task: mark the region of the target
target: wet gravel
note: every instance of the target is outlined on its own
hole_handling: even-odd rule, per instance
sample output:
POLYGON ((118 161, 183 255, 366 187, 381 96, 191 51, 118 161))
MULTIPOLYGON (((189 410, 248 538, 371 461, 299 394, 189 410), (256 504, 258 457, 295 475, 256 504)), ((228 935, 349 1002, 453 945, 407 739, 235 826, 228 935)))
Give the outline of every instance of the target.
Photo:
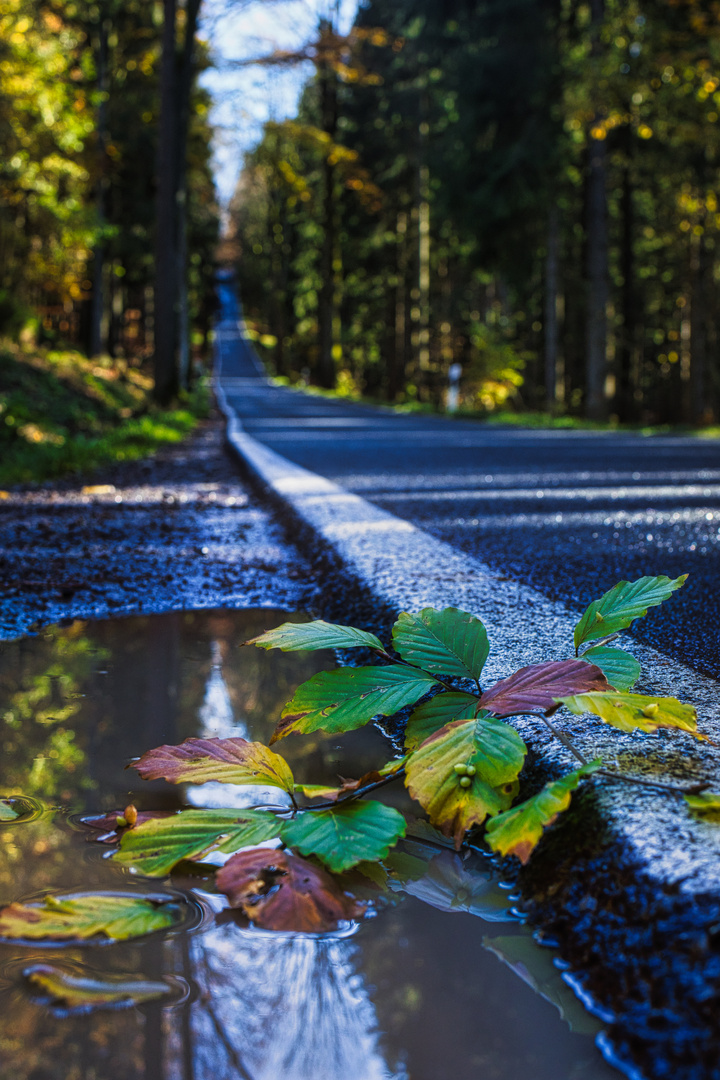
POLYGON ((33 488, 16 489, 0 502, 0 638, 14 637, 42 625, 68 619, 157 612, 177 609, 269 607, 303 611, 311 602, 315 577, 305 559, 286 542, 279 527, 241 481, 236 466, 224 448, 224 424, 218 417, 203 423, 188 440, 143 461, 114 465, 91 475, 33 488))

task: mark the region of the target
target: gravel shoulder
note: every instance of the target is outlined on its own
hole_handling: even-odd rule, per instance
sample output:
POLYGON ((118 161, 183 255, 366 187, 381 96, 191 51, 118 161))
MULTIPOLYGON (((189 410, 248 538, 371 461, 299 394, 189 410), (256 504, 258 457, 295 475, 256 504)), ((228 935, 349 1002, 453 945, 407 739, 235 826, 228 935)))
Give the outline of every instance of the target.
POLYGON ((83 619, 196 608, 274 607, 292 611, 308 607, 316 586, 308 562, 285 541, 279 527, 244 484, 224 446, 224 422, 217 417, 203 423, 189 439, 149 459, 115 465, 85 477, 11 491, 0 503, 0 638, 13 638, 48 623, 77 618, 83 619))

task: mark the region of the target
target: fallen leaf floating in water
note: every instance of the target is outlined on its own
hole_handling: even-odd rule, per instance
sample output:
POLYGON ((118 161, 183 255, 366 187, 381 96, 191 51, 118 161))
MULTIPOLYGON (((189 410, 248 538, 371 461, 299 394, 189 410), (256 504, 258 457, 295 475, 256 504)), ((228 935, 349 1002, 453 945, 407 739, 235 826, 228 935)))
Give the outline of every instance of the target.
POLYGON ((481 707, 497 717, 507 717, 529 712, 554 711, 559 707, 556 699, 593 691, 606 691, 611 689, 605 676, 599 667, 580 660, 567 660, 527 666, 520 669, 509 677, 500 681, 483 693, 480 699, 481 707))
POLYGON ((0 938, 17 939, 85 940, 100 937, 121 940, 132 938, 172 926, 178 919, 178 907, 167 898, 113 893, 88 893, 45 897, 44 901, 30 904, 14 903, 0 910, 0 938))
POLYGON ((178 745, 163 745, 147 752, 137 761, 131 764, 145 780, 164 779, 172 783, 189 783, 198 784, 213 781, 242 785, 249 784, 279 787, 289 793, 293 791, 294 782, 291 770, 283 758, 262 744, 238 738, 216 739, 190 738, 178 745))
POLYGON ((256 926, 271 930, 316 933, 329 932, 337 929, 339 923, 360 918, 365 914, 365 906, 346 894, 328 872, 299 857, 277 850, 258 849, 235 854, 217 874, 216 885, 228 898, 231 905, 240 909, 256 926))
POLYGON ((16 820, 19 815, 8 799, 0 799, 0 822, 8 822, 16 820))
POLYGON ((23 974, 35 995, 56 1009, 64 1012, 85 1013, 98 1009, 129 1007, 170 994, 170 988, 165 982, 153 982, 140 977, 133 979, 98 979, 82 976, 78 977, 51 965, 36 965, 25 970, 23 974))
POLYGON ((128 828, 139 826, 150 820, 158 819, 176 815, 177 811, 136 811, 136 817, 132 827, 128 822, 126 815, 128 807, 125 811, 113 811, 103 815, 85 817, 81 819, 83 824, 92 830, 97 831, 100 835, 87 837, 91 841, 107 844, 116 844, 128 828))

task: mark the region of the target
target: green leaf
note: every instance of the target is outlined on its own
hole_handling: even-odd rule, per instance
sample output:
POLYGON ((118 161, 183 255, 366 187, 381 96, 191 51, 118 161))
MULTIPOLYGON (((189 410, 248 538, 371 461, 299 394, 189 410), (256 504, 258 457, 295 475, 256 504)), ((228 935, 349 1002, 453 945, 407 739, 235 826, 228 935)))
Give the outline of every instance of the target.
POLYGON ((286 623, 245 642, 246 645, 254 645, 266 649, 280 649, 284 651, 311 651, 323 649, 341 649, 357 647, 367 647, 384 651, 382 643, 374 634, 351 627, 333 624, 322 620, 316 620, 305 623, 286 623))
POLYGON ((688 794, 684 796, 686 802, 692 811, 699 816, 706 816, 713 820, 720 821, 720 794, 711 792, 704 792, 697 794, 688 794))
POLYGON ((577 770, 560 780, 547 783, 539 793, 521 804, 494 817, 486 826, 485 838, 492 850, 503 856, 510 854, 516 855, 524 865, 542 836, 544 829, 553 823, 561 812, 567 809, 570 804, 572 792, 576 789, 582 778, 590 775, 601 767, 602 762, 596 761, 577 770))
POLYGON ((459 692, 443 692, 420 704, 412 713, 407 724, 405 734, 405 750, 410 751, 414 750, 432 734, 452 721, 473 719, 479 706, 478 696, 459 692))
POLYGON ((186 782, 196 784, 212 781, 242 785, 265 785, 278 787, 291 794, 294 788, 293 775, 285 760, 259 742, 250 742, 238 737, 223 739, 190 738, 178 745, 163 745, 147 752, 132 765, 144 779, 164 779, 174 783, 186 782))
POLYGON ((9 800, 5 799, 0 799, 0 822, 8 822, 16 820, 19 816, 17 812, 13 807, 9 800))
POLYGON ((641 667, 638 661, 630 654, 621 649, 602 646, 595 646, 584 652, 581 658, 601 669, 611 687, 617 690, 624 691, 628 690, 635 684, 641 673, 641 667))
POLYGON ((442 674, 478 680, 489 652, 489 646, 486 631, 481 621, 468 613, 452 607, 441 610, 426 608, 418 614, 401 613, 393 629, 393 645, 400 656, 408 662, 416 665, 425 670, 442 674))
POLYGON ((319 673, 300 686, 292 699, 285 707, 271 741, 275 742, 291 733, 306 733, 322 730, 332 733, 345 732, 364 725, 377 715, 391 715, 400 709, 415 702, 435 684, 433 677, 417 669, 396 665, 381 667, 344 668, 333 671, 319 673))
POLYGON ((126 940, 172 926, 178 919, 177 905, 168 898, 105 892, 101 893, 50 895, 40 902, 27 904, 14 903, 0 910, 0 938, 19 939, 84 940, 102 936, 116 940, 126 940))
POLYGON ((169 995, 170 989, 167 983, 150 981, 140 977, 132 979, 97 979, 85 976, 77 977, 53 965, 37 964, 25 969, 23 975, 36 994, 52 1006, 63 1011, 87 1013, 96 1009, 128 1007, 169 995))
POLYGON ((398 811, 375 800, 344 803, 333 809, 315 813, 307 811, 283 823, 281 836, 284 843, 306 855, 315 855, 332 871, 341 872, 365 860, 376 860, 384 858, 395 843, 405 834, 406 826, 404 818, 398 811))
POLYGON ((575 628, 574 641, 576 649, 585 641, 595 640, 629 627, 634 620, 646 615, 648 608, 659 605, 684 584, 688 575, 684 574, 674 580, 664 575, 644 577, 633 582, 621 581, 599 599, 590 604, 575 628))
POLYGON ((193 859, 212 848, 227 853, 236 851, 240 848, 255 845, 278 836, 281 824, 274 814, 264 811, 199 809, 182 811, 170 817, 153 818, 123 833, 119 851, 113 856, 113 860, 149 876, 161 876, 167 873, 182 859, 193 859))
POLYGON ((460 846, 467 830, 482 823, 488 815, 498 814, 510 805, 516 791, 516 780, 527 752, 524 742, 513 728, 496 720, 481 719, 477 721, 456 721, 436 732, 409 756, 406 766, 406 785, 410 793, 425 809, 430 819, 445 835, 454 837, 456 848, 460 846), (466 779, 471 782, 466 786, 461 782, 466 779))
POLYGON ((616 691, 618 692, 588 693, 559 699, 574 715, 593 714, 612 726, 627 732, 637 729, 651 733, 662 727, 676 728, 697 734, 696 722, 697 716, 695 708, 671 697, 662 697, 616 691))

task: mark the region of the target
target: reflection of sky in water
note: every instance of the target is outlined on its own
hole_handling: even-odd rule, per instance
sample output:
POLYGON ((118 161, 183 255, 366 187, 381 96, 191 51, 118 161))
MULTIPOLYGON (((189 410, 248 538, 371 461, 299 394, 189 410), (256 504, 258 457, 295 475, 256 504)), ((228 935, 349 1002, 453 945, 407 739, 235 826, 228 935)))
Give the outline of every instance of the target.
MULTIPOLYGON (((198 736, 205 738, 240 738, 252 740, 245 721, 235 717, 228 689, 222 670, 222 651, 219 641, 212 641, 212 665, 206 685, 205 696, 199 712, 199 725, 198 736)), ((290 797, 276 787, 257 785, 236 785, 214 782, 209 782, 201 785, 189 785, 185 790, 185 800, 192 806, 240 809, 260 805, 290 805, 290 797)))
MULTIPOLYGON (((292 936, 253 931, 225 922, 192 939, 190 947, 190 966, 199 996, 190 1013, 193 1073, 196 1080, 406 1080, 406 1072, 389 1070, 379 1051, 376 1014, 360 976, 353 967, 354 943, 347 937, 292 936)), ((219 911, 223 905, 216 897, 207 897, 219 911)), ((169 1040, 170 1047, 178 1044, 172 1034, 169 1040)))

